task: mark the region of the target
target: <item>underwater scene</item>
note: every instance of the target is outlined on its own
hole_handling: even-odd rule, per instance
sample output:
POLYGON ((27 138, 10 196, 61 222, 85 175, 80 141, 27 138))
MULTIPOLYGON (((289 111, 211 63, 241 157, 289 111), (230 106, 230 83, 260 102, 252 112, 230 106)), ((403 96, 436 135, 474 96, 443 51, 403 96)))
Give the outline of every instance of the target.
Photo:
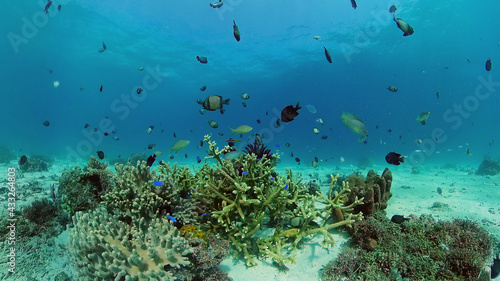
POLYGON ((257 280, 299 281, 386 280, 499 280, 500 270, 500 67, 499 1, 361 0, 272 1, 256 0, 159 1, 33 0, 3 2, 0 48, 2 90, 0 156, 0 234, 1 238, 0 280, 53 281, 84 280, 250 281, 257 280))

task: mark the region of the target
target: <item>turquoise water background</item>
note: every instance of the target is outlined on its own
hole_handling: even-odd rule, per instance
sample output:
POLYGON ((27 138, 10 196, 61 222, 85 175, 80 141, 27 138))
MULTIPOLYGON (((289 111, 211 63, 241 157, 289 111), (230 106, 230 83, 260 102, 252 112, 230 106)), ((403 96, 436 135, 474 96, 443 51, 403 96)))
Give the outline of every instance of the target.
MULTIPOLYGON (((196 149, 207 132, 221 145, 229 137, 230 129, 245 124, 254 127, 252 133, 262 133, 269 148, 283 153, 282 164, 296 165, 294 158, 299 156, 303 165, 309 165, 314 156, 339 166, 341 156, 354 165, 359 157, 369 157, 373 162, 383 164, 385 155, 393 150, 409 157, 410 165, 433 162, 454 162, 478 165, 486 154, 494 156, 500 142, 498 92, 500 88, 498 69, 500 42, 498 13, 500 5, 497 1, 387 1, 359 1, 355 11, 349 1, 276 1, 250 0, 227 1, 221 9, 210 8, 209 1, 66 1, 53 2, 48 15, 43 12, 44 1, 8 1, 2 5, 0 32, 3 36, 0 45, 2 100, 0 104, 2 143, 22 154, 48 154, 61 158, 77 156, 86 159, 100 149, 111 159, 139 152, 151 154, 155 149, 165 152, 159 160, 168 160, 168 149, 177 138, 190 140, 191 144, 177 156, 175 161, 194 162, 197 156, 206 156, 206 147, 196 149), (343 111, 352 113, 364 121, 368 130, 367 144, 363 144, 342 122, 340 117, 343 111), (195 101, 213 94, 232 99, 222 116, 218 111, 199 114, 201 106, 195 101), (303 106, 295 120, 277 129, 272 126, 282 108, 298 102, 303 106), (404 38, 387 10, 394 4, 399 8, 395 14, 416 29, 413 35, 404 38), (105 137, 92 131, 103 120, 109 120, 118 133, 105 137), (423 111, 432 112, 424 127, 414 119, 423 111), (241 41, 237 42, 233 36, 233 19, 241 31, 241 41), (242 107, 240 93, 250 93, 246 108, 242 107), (208 65, 199 64, 195 56, 208 56, 208 65), (325 58, 323 46, 328 49, 333 59, 332 65, 325 58), (485 71, 485 60, 492 58, 493 70, 485 71), (308 104, 315 106, 317 113, 313 115, 304 107, 308 104), (386 88, 391 85, 399 87, 398 93, 389 92, 386 88), (207 124, 211 120, 217 121, 220 128, 214 129, 207 124), (107 44, 107 51, 99 53, 103 41, 107 44), (145 132, 150 125, 156 126, 151 135, 145 132), (153 151, 145 148, 150 143, 157 144, 153 151), (146 89, 140 96, 135 93, 138 87, 146 89), (125 104, 123 98, 141 99, 125 104), (315 122, 319 116, 325 121, 323 126, 315 122), (48 128, 41 124, 46 120, 51 121, 48 128), (318 135, 312 132, 315 126, 321 131, 318 135), (203 85, 207 86, 205 93, 198 90, 203 85), (59 80, 60 86, 55 88, 53 82, 59 80), (417 139, 423 139, 423 145, 416 144, 417 139), (473 155, 466 155, 467 146, 473 155)), ((253 136, 246 134, 243 144, 253 136)))

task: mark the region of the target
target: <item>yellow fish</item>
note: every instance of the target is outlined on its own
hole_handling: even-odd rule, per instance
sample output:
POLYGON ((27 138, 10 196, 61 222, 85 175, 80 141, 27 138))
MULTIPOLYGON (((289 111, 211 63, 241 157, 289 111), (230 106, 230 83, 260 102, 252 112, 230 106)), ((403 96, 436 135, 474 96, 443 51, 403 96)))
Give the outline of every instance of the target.
POLYGON ((346 126, 347 126, 355 133, 361 136, 359 140, 361 142, 365 140, 367 136, 368 136, 366 127, 362 121, 351 113, 347 113, 347 115, 344 111, 341 117, 341 118, 346 126))
POLYGON ((230 128, 232 132, 231 135, 234 134, 243 134, 251 131, 253 128, 247 125, 242 125, 240 126, 235 129, 230 128))
POLYGON ((185 140, 179 140, 175 142, 172 147, 168 148, 171 149, 171 152, 175 151, 176 154, 179 150, 180 150, 186 147, 190 142, 191 141, 185 140))

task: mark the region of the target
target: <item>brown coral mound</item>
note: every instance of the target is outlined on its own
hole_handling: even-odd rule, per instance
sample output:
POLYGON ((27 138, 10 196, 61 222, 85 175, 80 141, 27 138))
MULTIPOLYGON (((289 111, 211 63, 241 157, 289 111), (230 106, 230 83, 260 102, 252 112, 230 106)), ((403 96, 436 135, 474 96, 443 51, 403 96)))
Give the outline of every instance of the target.
POLYGON ((356 206, 353 213, 357 213, 362 212, 364 217, 366 218, 371 215, 376 211, 386 209, 388 200, 392 197, 390 190, 392 183, 392 173, 387 167, 383 172, 381 176, 377 175, 373 170, 369 171, 365 179, 353 173, 347 180, 351 191, 347 204, 350 204, 355 201, 356 196, 359 198, 364 198, 363 202, 364 204, 356 206))

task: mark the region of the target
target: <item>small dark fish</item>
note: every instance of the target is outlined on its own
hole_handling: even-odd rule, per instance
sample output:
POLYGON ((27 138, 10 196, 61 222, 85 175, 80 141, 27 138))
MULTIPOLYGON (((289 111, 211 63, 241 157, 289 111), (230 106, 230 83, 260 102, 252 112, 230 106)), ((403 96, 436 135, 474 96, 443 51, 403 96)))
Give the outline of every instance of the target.
POLYGON ((208 61, 207 57, 203 57, 197 56, 196 58, 199 62, 203 64, 207 64, 208 62, 208 61))
POLYGON ((103 85, 101 85, 100 87, 100 91, 101 93, 103 89, 103 85))
POLYGON ((496 256, 494 259, 492 264, 490 268, 491 268, 490 274, 492 279, 496 278, 500 273, 500 255, 498 254, 496 254, 496 256))
POLYGON ((185 155, 185 158, 188 158, 187 152, 185 155))
POLYGON ((286 145, 285 143, 286 147, 290 147, 290 143, 286 143, 286 145))
POLYGON ((380 128, 378 127, 380 126, 376 125, 376 129, 380 128))
POLYGON ((52 184, 51 187, 52 198, 55 203, 56 200, 55 185, 56 184, 52 184))
POLYGON ((176 135, 174 131, 173 136, 175 139, 176 137, 176 135))
POLYGON ((53 71, 52 68, 51 70, 50 68, 49 73, 51 73, 52 75, 53 71))
POLYGON ((268 115, 268 111, 266 111, 266 115, 268 115))
POLYGON ((295 158, 295 161, 299 163, 300 163, 300 158, 296 157, 298 158, 295 158))
POLYGON ((84 128, 88 128, 89 126, 89 124, 85 124, 84 127, 84 128))
POLYGON ((489 146, 493 146, 494 144, 494 140, 492 140, 489 142, 489 146))
POLYGON ((298 102, 297 105, 294 107, 291 105, 286 106, 282 111, 281 114, 281 121, 286 123, 294 120, 295 117, 299 115, 298 110, 302 108, 298 105, 300 104, 298 102))
POLYGON ((492 66, 491 58, 490 58, 486 61, 485 66, 486 70, 489 71, 491 70, 492 66))
POLYGON ((19 162, 19 166, 21 166, 25 164, 26 164, 27 160, 27 156, 26 155, 22 155, 20 158, 19 162))
POLYGON ((436 192, 440 195, 442 196, 442 191, 443 193, 442 188, 438 187, 437 187, 436 192))
POLYGON ((144 90, 141 88, 139 88, 136 90, 137 94, 142 94, 140 93, 144 90))
POLYGON ((404 157, 399 154, 395 152, 391 152, 386 155, 385 159, 388 164, 397 165, 401 165, 399 164, 404 163, 404 157))
POLYGON ((146 147, 148 147, 148 149, 153 149, 154 148, 156 144, 150 144, 146 147))
POLYGON ((402 140, 402 135, 401 136, 400 134, 399 139, 402 140))
POLYGON ((247 106, 245 102, 242 102, 243 107, 247 107, 247 106))
POLYGON ((204 147, 203 146, 204 143, 202 139, 200 142, 200 147, 204 147))
POLYGON ((326 58, 329 63, 332 63, 332 59, 330 54, 326 48, 325 46, 324 49, 324 50, 326 58))
POLYGON ((94 127, 93 132, 97 132, 98 130, 99 129, 95 128, 94 127))
POLYGON ((290 152, 290 156, 293 157, 294 157, 294 156, 293 152, 290 152))
POLYGON ((57 11, 61 11, 61 5, 58 5, 57 9, 59 10, 57 11))
POLYGON ((50 126, 50 122, 47 120, 43 122, 43 125, 47 127, 50 126))
POLYGON ((196 159, 197 159, 197 163, 201 163, 201 160, 199 156, 197 156, 196 159))
POLYGON ((236 24, 234 20, 233 21, 233 34, 235 38, 239 43, 240 40, 240 34, 239 29, 236 24))
POLYGON ((154 155, 150 155, 147 160, 147 166, 150 167, 152 166, 156 159, 156 154, 152 154, 154 155))
POLYGON ((393 215, 392 219, 391 217, 391 222, 398 224, 401 224, 406 221, 411 220, 408 218, 403 217, 405 216, 399 215, 393 215))
POLYGON ((174 155, 170 155, 169 159, 174 159, 174 155))
POLYGON ((225 134, 222 132, 217 133, 221 136, 223 136, 225 134))
POLYGON ((45 5, 44 10, 46 13, 47 14, 49 13, 48 9, 49 9, 53 2, 50 0, 49 0, 47 4, 45 5))
POLYGON ((104 136, 108 136, 110 134, 108 132, 104 132, 104 136))
POLYGON ((205 85, 200 88, 201 91, 205 91, 207 87, 205 85))
POLYGON ((440 95, 438 91, 436 94, 437 99, 441 98, 440 97, 440 95))
POLYGON ((392 132, 392 129, 388 129, 387 132, 390 133, 392 132))
POLYGON ((329 137, 327 135, 323 135, 321 138, 321 139, 325 140, 329 137))
POLYGON ((351 0, 351 4, 354 9, 358 8, 357 7, 357 4, 355 0, 351 0))
POLYGON ((258 119, 255 121, 259 124, 261 124, 261 123, 260 119, 258 119))
POLYGON ((280 127, 281 125, 281 120, 278 118, 273 126, 276 128, 280 127))
POLYGON ((365 145, 369 142, 366 140, 362 142, 364 143, 362 144, 366 144, 365 145))
POLYGON ((97 151, 97 154, 98 158, 102 160, 102 158, 103 160, 105 156, 103 151, 97 151))
POLYGON ((393 5, 389 8, 389 12, 391 13, 395 13, 397 9, 395 5, 393 5))

